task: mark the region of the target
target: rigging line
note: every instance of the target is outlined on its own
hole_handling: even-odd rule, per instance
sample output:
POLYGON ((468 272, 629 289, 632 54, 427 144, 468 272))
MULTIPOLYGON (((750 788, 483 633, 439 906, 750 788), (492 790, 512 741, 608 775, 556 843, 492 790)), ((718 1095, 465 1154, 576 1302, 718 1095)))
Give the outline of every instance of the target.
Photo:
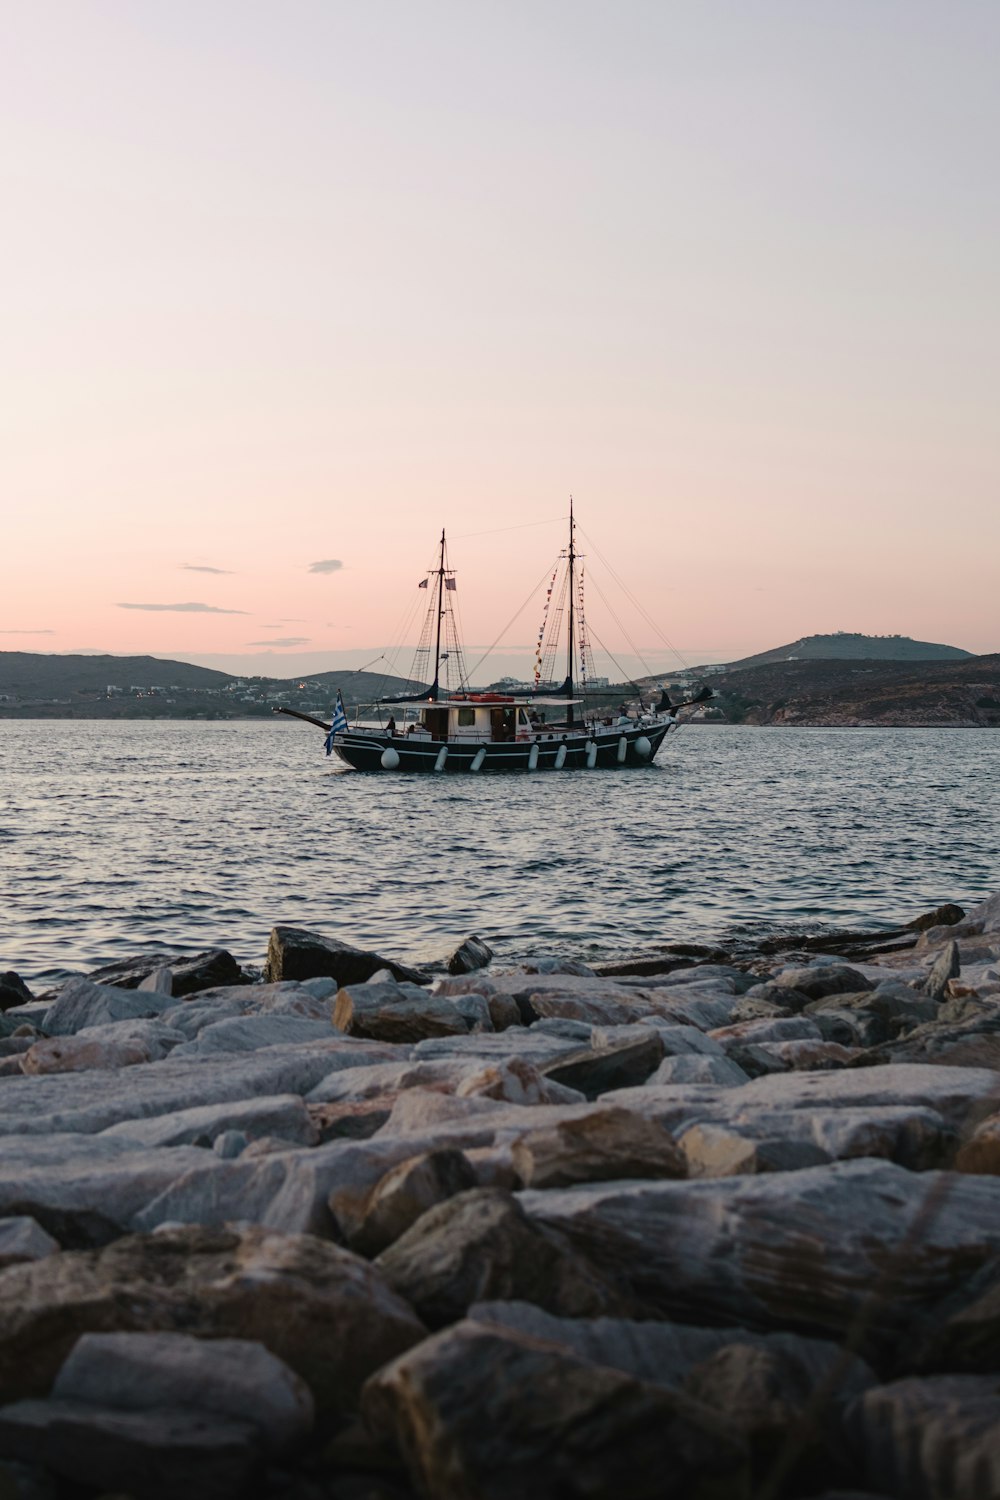
MULTIPOLYGON (((404 647, 405 637, 408 633, 422 601, 414 599, 409 606, 404 608, 404 613, 397 637, 398 644, 389 648, 389 653, 386 657, 386 670, 383 676, 378 696, 382 697, 389 677, 393 675, 399 676, 397 664, 398 657, 404 647)), ((412 677, 405 680, 412 682, 412 677)))
POLYGON ((591 574, 591 582, 595 590, 599 595, 639 662, 649 676, 655 675, 651 672, 648 664, 637 647, 598 583, 591 574))
POLYGON ((595 630, 590 626, 591 631, 602 650, 608 657, 622 676, 623 683, 636 687, 638 686, 626 672, 623 666, 617 660, 603 642, 595 630))
POLYGON ((547 566, 541 577, 533 587, 516 612, 499 633, 491 644, 466 675, 466 680, 471 682, 471 677, 488 658, 496 647, 500 639, 513 625, 533 598, 549 574, 550 570, 547 566))
POLYGON ((452 540, 457 540, 488 535, 494 535, 521 529, 526 529, 543 525, 552 524, 557 521, 566 521, 566 515, 529 523, 520 523, 516 525, 473 533, 457 534, 452 540))
POLYGON ((683 665, 686 671, 690 671, 690 667, 684 656, 632 592, 601 551, 593 539, 581 527, 577 527, 598 556, 609 574, 622 590, 630 601, 653 630, 683 665))

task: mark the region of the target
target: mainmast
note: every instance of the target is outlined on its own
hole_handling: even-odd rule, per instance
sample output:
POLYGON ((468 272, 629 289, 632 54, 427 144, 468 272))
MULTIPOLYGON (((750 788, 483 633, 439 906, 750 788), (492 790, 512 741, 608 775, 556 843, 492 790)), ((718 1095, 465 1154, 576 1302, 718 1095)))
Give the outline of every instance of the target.
POLYGON ((442 527, 440 546, 440 559, 438 573, 437 623, 436 630, 434 672, 431 696, 431 701, 437 702, 439 698, 439 674, 441 633, 443 613, 443 596, 445 569, 444 565, 445 557, 445 531, 442 527))
MULTIPOLYGON (((566 696, 572 700, 574 686, 574 618, 575 574, 575 525, 573 513, 573 499, 570 495, 568 567, 568 603, 569 607, 568 622, 566 696)), ((574 725, 573 704, 569 703, 567 710, 566 722, 568 726, 574 725)))

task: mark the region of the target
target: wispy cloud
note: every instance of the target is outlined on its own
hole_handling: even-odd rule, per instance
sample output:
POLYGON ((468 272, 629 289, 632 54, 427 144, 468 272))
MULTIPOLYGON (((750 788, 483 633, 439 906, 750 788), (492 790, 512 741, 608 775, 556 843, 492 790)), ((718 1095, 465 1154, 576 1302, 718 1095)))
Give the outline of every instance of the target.
POLYGON ((131 602, 125 603, 119 602, 116 606, 124 609, 157 612, 211 613, 245 615, 248 611, 221 608, 198 602, 174 603, 170 604, 158 603, 137 603, 131 602))
POLYGON ((273 638, 269 640, 252 641, 245 643, 248 647, 295 647, 304 645, 309 643, 309 638, 291 637, 273 638))
POLYGON ((310 564, 308 571, 312 573, 323 574, 330 574, 343 569, 343 564, 340 560, 334 559, 316 561, 310 564))
POLYGON ((185 564, 181 566, 181 570, 217 575, 224 575, 231 576, 233 571, 210 566, 185 564))
POLYGON ((5 635, 50 635, 56 633, 51 629, 6 629, 0 630, 0 634, 5 635))

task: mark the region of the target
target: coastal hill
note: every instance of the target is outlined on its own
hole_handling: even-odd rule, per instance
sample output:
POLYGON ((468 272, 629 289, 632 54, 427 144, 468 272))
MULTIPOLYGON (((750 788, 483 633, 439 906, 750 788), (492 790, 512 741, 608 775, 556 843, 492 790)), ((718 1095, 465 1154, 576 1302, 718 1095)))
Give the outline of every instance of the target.
MULTIPOLYGON (((349 714, 383 696, 420 691, 423 685, 373 672, 334 671, 295 679, 240 677, 178 661, 149 657, 87 656, 0 652, 0 718, 149 719, 203 719, 269 717, 278 705, 329 721, 336 692, 340 687, 349 714)), ((790 659, 786 648, 725 667, 701 670, 717 695, 704 717, 734 723, 807 726, 1000 726, 1000 655, 974 656, 944 646, 957 660, 881 660, 873 658, 790 659)), ((607 689, 608 702, 629 695, 628 684, 607 689)), ((851 640, 897 643, 904 638, 847 637, 851 640)), ((844 637, 810 637, 808 641, 839 640, 844 637)))
POLYGON ((147 656, 52 654, 20 652, 0 652, 0 694, 22 698, 57 698, 83 692, 104 691, 111 685, 127 690, 133 685, 145 688, 222 688, 231 680, 230 674, 186 663, 147 656))
POLYGON ((795 661, 865 660, 914 662, 972 659, 974 654, 953 646, 919 641, 900 635, 873 636, 839 630, 833 633, 807 636, 795 642, 730 663, 730 670, 749 668, 773 663, 795 661))
POLYGON ((184 662, 147 656, 86 655, 0 652, 0 718, 232 718, 270 715, 275 706, 282 705, 328 719, 338 686, 349 712, 386 694, 419 692, 424 685, 380 673, 343 670, 290 679, 238 676, 184 662))
POLYGON ((797 726, 936 727, 1000 727, 1000 654, 948 661, 928 662, 836 660, 775 661, 749 667, 739 664, 707 678, 716 694, 712 715, 733 723, 797 726))

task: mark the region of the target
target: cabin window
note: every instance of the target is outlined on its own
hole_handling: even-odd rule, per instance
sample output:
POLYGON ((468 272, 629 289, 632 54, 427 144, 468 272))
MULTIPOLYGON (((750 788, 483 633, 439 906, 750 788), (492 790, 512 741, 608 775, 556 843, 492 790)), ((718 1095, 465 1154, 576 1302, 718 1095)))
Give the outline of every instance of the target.
POLYGON ((460 707, 457 711, 457 723, 459 727, 472 727, 475 723, 475 709, 470 707, 460 707))
POLYGON ((518 711, 518 723, 524 726, 528 726, 528 718, 525 710, 522 706, 518 711))

